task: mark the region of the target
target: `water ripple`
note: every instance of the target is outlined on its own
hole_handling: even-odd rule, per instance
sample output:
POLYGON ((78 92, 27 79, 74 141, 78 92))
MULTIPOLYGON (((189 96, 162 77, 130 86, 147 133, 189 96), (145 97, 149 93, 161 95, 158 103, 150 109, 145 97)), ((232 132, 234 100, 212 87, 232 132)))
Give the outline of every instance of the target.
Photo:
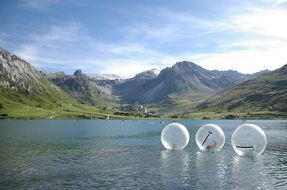
MULTIPOLYGON (((211 153, 199 151, 194 141, 196 131, 205 121, 183 121, 187 126, 191 135, 190 142, 184 151, 168 151, 163 149, 160 140, 160 133, 163 126, 156 121, 151 125, 149 121, 99 122, 101 124, 77 121, 71 128, 71 122, 60 122, 54 121, 50 123, 43 121, 45 127, 39 126, 39 122, 33 127, 33 121, 26 122, 15 122, 25 126, 13 127, 18 130, 12 130, 7 127, 0 127, 0 189, 287 189, 287 133, 286 122, 278 121, 252 121, 261 125, 267 134, 268 145, 264 154, 254 159, 237 156, 233 150, 230 141, 231 135, 234 130, 243 121, 216 121, 220 126, 221 122, 226 133, 226 144, 220 152, 211 153)), ((12 127, 16 123, 8 123, 12 127)))

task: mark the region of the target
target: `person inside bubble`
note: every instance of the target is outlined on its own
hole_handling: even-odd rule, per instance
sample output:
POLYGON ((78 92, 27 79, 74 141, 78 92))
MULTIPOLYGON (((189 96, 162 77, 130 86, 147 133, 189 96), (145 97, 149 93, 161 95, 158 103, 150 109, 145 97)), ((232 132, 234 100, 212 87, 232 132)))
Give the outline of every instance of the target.
POLYGON ((176 150, 176 145, 177 144, 173 143, 172 150, 176 150))
POLYGON ((217 142, 215 142, 212 144, 207 145, 206 149, 208 150, 212 150, 216 148, 217 144, 217 142))

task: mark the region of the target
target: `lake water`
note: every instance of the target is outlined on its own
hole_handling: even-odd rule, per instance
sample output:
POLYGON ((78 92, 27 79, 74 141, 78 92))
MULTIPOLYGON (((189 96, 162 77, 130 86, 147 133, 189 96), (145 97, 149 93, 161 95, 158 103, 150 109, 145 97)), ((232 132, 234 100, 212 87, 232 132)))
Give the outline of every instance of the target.
POLYGON ((164 149, 160 140, 160 136, 162 128, 173 121, 143 121, 50 121, 43 120, 39 121, 3 120, 0 123, 0 189, 140 189, 287 189, 287 121, 245 121, 223 120, 182 120, 176 121, 183 124, 188 128, 190 135, 190 142, 183 151, 169 151, 164 149), (237 156, 233 150, 230 142, 232 133, 239 124, 252 123, 261 126, 266 133, 268 142, 267 148, 263 154, 255 159, 237 156), (212 153, 200 151, 196 145, 194 137, 197 130, 200 126, 209 123, 219 124, 224 130, 226 137, 226 143, 220 152, 212 153))

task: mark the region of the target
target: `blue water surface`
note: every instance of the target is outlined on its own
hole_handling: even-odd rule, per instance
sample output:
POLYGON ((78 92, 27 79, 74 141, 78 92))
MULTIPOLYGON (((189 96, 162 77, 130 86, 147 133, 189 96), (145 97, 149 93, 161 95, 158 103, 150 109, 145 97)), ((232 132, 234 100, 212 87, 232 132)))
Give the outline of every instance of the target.
POLYGON ((33 120, 29 121, 19 120, 0 120, 0 189, 287 189, 287 120, 254 120, 250 121, 232 120, 177 120, 186 126, 190 134, 190 142, 183 151, 171 151, 165 150, 160 141, 160 134, 164 126, 172 122, 171 120, 130 120, 126 121, 108 120, 85 120, 81 121, 65 120, 33 120), (264 153, 257 158, 238 157, 231 147, 231 136, 236 127, 244 123, 252 123, 261 126, 267 135, 268 144, 264 153), (226 143, 220 152, 213 153, 200 151, 196 145, 194 137, 198 127, 208 123, 218 124, 224 130, 226 137, 226 143))

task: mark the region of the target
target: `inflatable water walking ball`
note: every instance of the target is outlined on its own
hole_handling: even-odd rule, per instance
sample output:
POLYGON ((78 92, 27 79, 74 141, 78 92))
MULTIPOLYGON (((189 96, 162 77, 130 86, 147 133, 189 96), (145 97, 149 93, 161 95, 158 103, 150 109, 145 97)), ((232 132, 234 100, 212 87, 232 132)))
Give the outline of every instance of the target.
POLYGON ((266 136, 264 132, 259 126, 252 124, 243 124, 238 127, 233 133, 231 139, 232 146, 234 150, 238 155, 243 156, 249 156, 254 157, 260 155, 265 149, 267 144, 267 140, 266 136))
POLYGON ((161 141, 164 147, 169 150, 181 150, 185 148, 189 141, 190 136, 188 131, 184 125, 177 123, 171 123, 164 127, 164 128, 161 133, 161 141))
POLYGON ((195 137, 197 146, 202 150, 205 151, 218 151, 224 146, 225 140, 225 135, 223 131, 218 125, 211 124, 208 124, 201 126, 198 130, 195 137))

